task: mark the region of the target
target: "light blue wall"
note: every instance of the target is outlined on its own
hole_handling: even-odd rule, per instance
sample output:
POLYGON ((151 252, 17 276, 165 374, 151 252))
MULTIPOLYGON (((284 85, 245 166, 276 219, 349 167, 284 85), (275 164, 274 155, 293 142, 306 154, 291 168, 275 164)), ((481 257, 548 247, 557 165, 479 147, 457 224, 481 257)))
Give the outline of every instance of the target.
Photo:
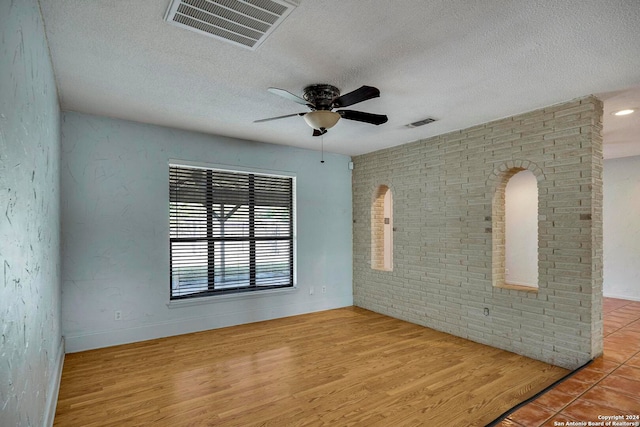
POLYGON ((118 120, 75 113, 64 113, 61 170, 63 241, 63 327, 67 349, 71 352, 123 343, 352 305, 351 172, 348 168, 349 157, 325 153, 325 163, 321 165, 319 152, 276 145, 237 140, 118 120), (217 298, 209 304, 168 308, 169 266, 168 223, 168 163, 170 159, 290 172, 295 173, 297 188, 297 276, 298 290, 280 293, 217 298), (115 310, 122 310, 123 320, 114 321, 115 310), (322 286, 326 286, 327 292, 321 293, 322 286))
POLYGON ((603 196, 603 255, 604 261, 603 292, 604 296, 640 301, 640 266, 638 262, 640 255, 640 156, 604 160, 603 196))
POLYGON ((0 426, 42 426, 52 422, 63 355, 61 335, 60 270, 59 164, 60 144, 60 116, 54 77, 37 0, 2 1, 0 8, 0 426))

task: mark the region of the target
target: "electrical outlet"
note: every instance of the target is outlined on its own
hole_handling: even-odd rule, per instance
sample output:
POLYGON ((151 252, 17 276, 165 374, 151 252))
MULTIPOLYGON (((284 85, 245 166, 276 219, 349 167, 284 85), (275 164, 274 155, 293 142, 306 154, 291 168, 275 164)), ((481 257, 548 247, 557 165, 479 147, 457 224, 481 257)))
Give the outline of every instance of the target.
POLYGON ((312 285, 309 289, 309 294, 312 295, 314 294, 314 288, 312 285))
POLYGON ((121 310, 116 310, 114 313, 114 319, 115 321, 119 321, 122 320, 122 314, 121 310))
POLYGON ((325 294, 327 290, 326 286, 322 286, 322 293, 325 294))
POLYGON ((484 314, 485 316, 489 316, 489 308, 485 307, 484 310, 484 314))

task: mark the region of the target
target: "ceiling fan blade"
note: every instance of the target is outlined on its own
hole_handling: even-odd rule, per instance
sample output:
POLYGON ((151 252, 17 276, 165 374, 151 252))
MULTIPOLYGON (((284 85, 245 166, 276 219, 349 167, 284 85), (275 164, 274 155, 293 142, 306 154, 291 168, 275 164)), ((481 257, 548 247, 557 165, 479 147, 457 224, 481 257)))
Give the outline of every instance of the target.
POLYGON ((327 133, 327 130, 325 129, 317 130, 319 129, 313 129, 313 135, 314 137, 323 135, 327 133))
POLYGON ((382 115, 363 112, 351 110, 339 110, 335 112, 337 112, 342 118, 352 120, 378 125, 388 122, 388 117, 386 115, 382 115))
POLYGON ((289 117, 298 116, 302 116, 306 114, 307 113, 293 113, 295 114, 291 114, 280 116, 256 120, 252 123, 258 123, 263 122, 280 119, 289 117))
POLYGON ((295 102, 299 104, 315 108, 315 106, 302 98, 287 91, 279 88, 270 87, 268 90, 269 92, 295 102))
POLYGON ((333 100, 332 106, 336 108, 349 106, 360 102, 380 96, 380 92, 377 88, 369 86, 363 86, 358 89, 343 95, 333 100))

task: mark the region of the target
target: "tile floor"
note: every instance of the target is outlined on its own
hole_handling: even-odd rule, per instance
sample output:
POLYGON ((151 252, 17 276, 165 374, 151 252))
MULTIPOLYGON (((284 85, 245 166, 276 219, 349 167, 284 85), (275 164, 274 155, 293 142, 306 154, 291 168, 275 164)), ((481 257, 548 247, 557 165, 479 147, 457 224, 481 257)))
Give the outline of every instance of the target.
MULTIPOLYGON (((597 416, 640 416, 640 302, 609 298, 605 298, 603 307, 604 329, 604 354, 578 373, 511 414, 498 425, 502 426, 519 427, 601 425, 607 425, 605 421, 597 416)), ((640 426, 640 419, 620 419, 608 426, 640 426)))

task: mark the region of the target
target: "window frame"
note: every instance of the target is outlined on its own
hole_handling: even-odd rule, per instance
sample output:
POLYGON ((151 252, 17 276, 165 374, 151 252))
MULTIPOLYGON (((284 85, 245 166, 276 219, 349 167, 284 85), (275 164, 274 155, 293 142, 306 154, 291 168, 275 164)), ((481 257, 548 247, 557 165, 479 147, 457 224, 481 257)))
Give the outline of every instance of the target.
MULTIPOLYGON (((243 295, 258 295, 266 293, 289 291, 297 289, 297 261, 296 174, 288 171, 276 171, 263 169, 177 160, 170 159, 168 163, 168 186, 169 190, 168 205, 168 217, 169 269, 168 273, 169 281, 169 304, 184 303, 199 303, 210 298, 232 297, 243 295), (256 268, 259 263, 256 259, 255 244, 266 239, 258 237, 253 233, 245 238, 232 238, 228 241, 244 241, 248 243, 250 248, 247 254, 249 258, 250 286, 214 289, 209 282, 211 274, 207 274, 207 290, 181 295, 174 295, 173 287, 174 283, 173 270, 174 258, 172 254, 173 243, 181 238, 172 237, 172 218, 171 171, 172 167, 195 169, 206 171, 241 174, 249 177, 254 176, 285 178, 291 179, 291 185, 289 221, 290 237, 275 240, 290 241, 289 272, 289 281, 286 285, 260 286, 256 284, 256 268)), ((214 224, 210 209, 211 205, 206 205, 207 236, 193 240, 211 242, 205 239, 212 237, 209 231, 214 224)), ((210 258, 210 252, 208 249, 207 260, 207 270, 217 261, 210 258)), ((249 197, 254 202, 249 209, 253 211, 259 205, 255 204, 255 192, 249 197)), ((207 187, 211 184, 207 179, 206 199, 209 200, 210 189, 207 187)), ((255 219, 252 212, 250 222, 255 225, 255 219)), ((182 238, 182 241, 187 241, 191 238, 182 238)))

